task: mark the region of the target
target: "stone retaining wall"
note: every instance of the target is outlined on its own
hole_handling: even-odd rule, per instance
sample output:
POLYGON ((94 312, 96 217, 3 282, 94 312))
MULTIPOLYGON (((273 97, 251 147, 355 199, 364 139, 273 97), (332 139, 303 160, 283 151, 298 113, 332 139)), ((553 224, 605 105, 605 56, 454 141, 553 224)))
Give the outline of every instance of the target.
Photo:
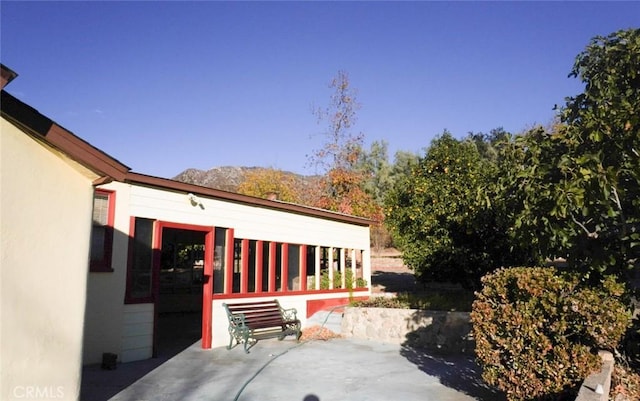
MULTIPOLYGON (((388 343, 402 344, 425 349, 435 352, 450 354, 473 354, 475 345, 472 336, 472 327, 468 312, 450 312, 407 309, 376 308, 345 307, 341 325, 342 336, 388 343)), ((610 353, 602 352, 601 356, 603 360, 602 370, 587 377, 580 389, 576 401, 606 401, 610 390, 611 376, 613 369, 613 357, 610 353)))
POLYGON ((611 386, 611 378, 614 367, 614 360, 613 356, 610 352, 602 351, 599 353, 602 360, 602 367, 600 371, 592 374, 585 379, 579 391, 576 401, 607 401, 609 398, 609 394, 611 386))
POLYGON ((474 344, 471 334, 471 324, 468 312, 457 312, 429 311, 409 309, 374 308, 346 307, 344 311, 341 327, 342 336, 370 340, 387 343, 403 344, 415 347, 427 349, 435 352, 453 354, 461 353, 468 354, 474 354, 474 344))

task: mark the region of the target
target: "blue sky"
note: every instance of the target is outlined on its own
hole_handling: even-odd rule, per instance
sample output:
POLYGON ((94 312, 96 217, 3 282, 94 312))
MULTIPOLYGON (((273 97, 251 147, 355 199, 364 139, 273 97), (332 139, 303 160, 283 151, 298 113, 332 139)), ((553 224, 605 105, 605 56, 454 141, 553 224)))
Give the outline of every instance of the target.
POLYGON ((447 129, 458 137, 502 127, 515 134, 536 124, 548 124, 554 116, 553 106, 582 91, 579 80, 567 77, 576 55, 583 50, 593 36, 640 26, 640 2, 164 2, 0 2, 1 28, 0 59, 20 75, 6 90, 139 173, 171 178, 187 168, 207 169, 224 165, 273 167, 305 174, 313 173, 306 156, 321 146, 324 125, 318 125, 311 107, 327 105, 332 92, 327 85, 340 69, 347 72, 361 104, 354 132, 363 132, 367 148, 372 141, 387 141, 391 158, 398 149, 422 154, 433 138, 447 129))

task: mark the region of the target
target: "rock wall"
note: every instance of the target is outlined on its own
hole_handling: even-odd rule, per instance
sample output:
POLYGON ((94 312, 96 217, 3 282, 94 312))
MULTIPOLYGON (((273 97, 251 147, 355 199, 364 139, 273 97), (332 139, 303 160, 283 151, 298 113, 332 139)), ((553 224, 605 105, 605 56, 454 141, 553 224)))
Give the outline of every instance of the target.
POLYGON ((408 309, 346 307, 341 324, 341 331, 343 336, 387 343, 401 344, 447 354, 474 354, 474 342, 471 334, 472 328, 468 312, 457 312, 429 311, 408 309))

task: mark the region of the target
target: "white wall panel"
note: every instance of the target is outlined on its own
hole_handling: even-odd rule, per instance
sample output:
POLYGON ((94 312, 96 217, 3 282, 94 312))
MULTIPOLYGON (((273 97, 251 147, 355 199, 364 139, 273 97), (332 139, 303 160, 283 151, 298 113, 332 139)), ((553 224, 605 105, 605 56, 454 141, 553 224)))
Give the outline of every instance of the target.
POLYGON ((151 358, 153 349, 153 334, 154 304, 133 304, 124 306, 123 324, 122 347, 120 359, 123 363, 137 360, 151 358))
POLYGON ((173 192, 140 186, 133 186, 131 190, 131 213, 136 216, 190 224, 235 228, 235 237, 252 239, 347 248, 369 249, 369 228, 320 218, 260 207, 199 197, 202 207, 190 203, 185 193, 173 192))

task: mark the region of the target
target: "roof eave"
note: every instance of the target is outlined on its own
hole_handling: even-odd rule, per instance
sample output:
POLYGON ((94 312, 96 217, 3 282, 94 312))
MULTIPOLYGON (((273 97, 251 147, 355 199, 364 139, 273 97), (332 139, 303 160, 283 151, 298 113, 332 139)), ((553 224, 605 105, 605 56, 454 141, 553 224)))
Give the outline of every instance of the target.
POLYGON ((369 219, 301 205, 260 198, 197 185, 133 172, 129 172, 126 178, 126 182, 138 184, 188 193, 192 193, 197 195, 259 207, 274 209, 315 217, 363 226, 370 226, 374 222, 369 219))
POLYGON ((39 112, 3 90, 0 99, 0 109, 2 116, 26 133, 37 137, 66 155, 70 158, 101 176, 111 178, 118 181, 123 181, 130 168, 96 148, 48 118, 39 112))

